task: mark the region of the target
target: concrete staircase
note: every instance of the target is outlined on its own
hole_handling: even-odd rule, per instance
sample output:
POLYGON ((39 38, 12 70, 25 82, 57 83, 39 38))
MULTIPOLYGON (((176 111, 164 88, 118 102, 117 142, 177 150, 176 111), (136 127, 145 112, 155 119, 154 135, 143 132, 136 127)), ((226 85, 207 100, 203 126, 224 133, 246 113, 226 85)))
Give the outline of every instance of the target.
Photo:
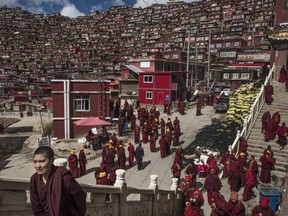
POLYGON ((259 115, 251 132, 248 138, 248 150, 249 155, 254 155, 259 165, 260 165, 259 158, 263 155, 263 151, 267 148, 268 145, 271 145, 271 149, 273 150, 276 161, 275 168, 272 172, 272 175, 279 177, 284 177, 286 174, 286 170, 285 165, 288 165, 288 145, 284 147, 284 149, 280 151, 280 145, 275 142, 279 138, 276 136, 275 140, 271 140, 268 142, 264 142, 264 134, 261 133, 261 124, 262 126, 261 119, 262 116, 268 109, 272 115, 275 111, 277 109, 281 110, 279 112, 281 116, 281 120, 280 124, 285 121, 288 125, 288 93, 285 89, 285 85, 278 82, 274 80, 272 84, 274 88, 273 102, 272 105, 268 105, 265 103, 261 110, 259 115))

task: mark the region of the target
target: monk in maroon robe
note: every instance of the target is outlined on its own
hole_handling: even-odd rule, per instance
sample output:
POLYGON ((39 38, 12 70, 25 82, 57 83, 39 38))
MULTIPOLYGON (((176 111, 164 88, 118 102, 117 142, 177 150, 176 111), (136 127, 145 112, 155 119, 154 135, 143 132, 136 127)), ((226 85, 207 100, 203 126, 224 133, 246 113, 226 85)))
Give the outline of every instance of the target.
POLYGON ((116 181, 116 168, 112 167, 111 169, 111 173, 109 174, 108 178, 111 182, 113 186, 114 185, 116 181))
POLYGON ((189 202, 185 209, 184 216, 201 216, 201 206, 205 205, 204 204, 204 199, 202 194, 200 190, 195 187, 190 189, 189 198, 189 202))
POLYGON ((261 132, 264 133, 266 129, 267 124, 271 118, 271 115, 268 109, 262 116, 261 121, 262 123, 261 132))
POLYGON ((193 159, 187 168, 186 167, 185 174, 190 176, 191 182, 194 185, 196 185, 196 180, 198 172, 198 166, 194 163, 193 159))
POLYGON ((132 167, 134 162, 135 154, 135 148, 134 147, 130 141, 128 141, 128 150, 127 148, 129 155, 129 166, 132 167))
POLYGON ((130 118, 131 124, 131 129, 133 132, 136 126, 136 119, 135 115, 132 115, 131 120, 130 118))
POLYGON ((238 193, 234 191, 232 191, 230 196, 230 200, 228 201, 227 205, 229 212, 229 216, 244 216, 246 215, 245 211, 245 207, 243 203, 239 200, 238 199, 238 193))
POLYGON ((161 137, 159 141, 160 149, 160 154, 161 158, 163 158, 167 156, 166 151, 166 150, 165 135, 163 135, 165 134, 161 135, 161 137))
POLYGON ((272 96, 274 92, 274 88, 273 87, 270 83, 266 83, 268 84, 264 87, 265 101, 268 105, 272 105, 270 104, 273 102, 273 98, 272 96))
POLYGON ((182 100, 179 104, 179 113, 182 115, 186 114, 185 113, 185 107, 183 102, 182 100))
POLYGON ((238 192, 241 187, 241 173, 239 164, 235 157, 232 157, 230 161, 230 168, 228 176, 228 182, 230 185, 230 187, 231 191, 235 191, 238 192))
POLYGON ((241 152, 246 153, 248 146, 247 140, 243 137, 240 137, 239 142, 239 152, 241 152))
POLYGON ((222 177, 224 179, 228 177, 229 169, 230 160, 230 156, 228 152, 226 153, 224 152, 221 157, 220 162, 223 166, 223 170, 222 177))
POLYGON ((201 103, 199 101, 199 99, 196 105, 196 116, 198 116, 202 115, 201 111, 202 107, 201 103))
POLYGON ((177 159, 174 159, 174 161, 171 167, 171 170, 173 177, 178 179, 178 182, 180 182, 181 171, 182 169, 181 165, 177 159))
POLYGON ((169 117, 166 123, 166 133, 167 135, 167 131, 169 131, 170 139, 171 140, 172 140, 172 136, 174 128, 170 118, 169 117), (168 128, 169 130, 167 130, 168 128))
POLYGON ((214 154, 209 154, 209 156, 206 162, 206 175, 208 175, 210 171, 211 167, 213 167, 213 168, 216 172, 216 174, 218 170, 217 166, 217 162, 214 156, 212 155, 214 154))
POLYGON ((150 136, 150 150, 151 152, 155 152, 156 146, 156 135, 152 132, 150 136))
POLYGON ((269 145, 266 147, 268 148, 263 151, 263 155, 266 155, 268 153, 271 158, 275 157, 274 156, 274 153, 271 148, 271 145, 269 145))
POLYGON ((44 146, 37 148, 33 156, 33 165, 36 171, 31 177, 30 182, 30 199, 33 215, 58 215, 85 216, 86 212, 86 194, 76 180, 66 168, 62 167, 55 166, 53 163, 54 159, 54 152, 49 146, 44 146))
POLYGON ((136 143, 136 144, 140 142, 140 127, 137 125, 136 124, 134 131, 134 143, 136 143))
POLYGON ((105 164, 106 166, 107 173, 111 173, 111 168, 115 166, 114 165, 115 155, 113 146, 109 146, 109 149, 107 153, 106 162, 105 164))
POLYGON ((280 74, 278 80, 279 82, 284 83, 286 80, 287 76, 287 72, 284 66, 283 65, 280 71, 280 74))
POLYGON ((142 129, 142 141, 145 145, 148 141, 149 126, 146 121, 144 124, 144 127, 142 129))
POLYGON ((268 184, 266 183, 271 183, 271 171, 275 163, 275 159, 271 158, 269 154, 270 153, 266 153, 266 155, 262 155, 260 159, 261 165, 260 180, 262 182, 268 184))
POLYGON ((212 194, 216 192, 219 193, 220 190, 222 186, 221 180, 220 179, 216 173, 214 169, 210 169, 210 173, 207 176, 204 183, 204 187, 207 191, 207 197, 209 205, 211 205, 213 201, 212 198, 212 194))
POLYGON ((79 157, 80 172, 80 176, 82 176, 86 174, 87 173, 86 169, 87 159, 86 161, 86 156, 84 150, 84 148, 80 148, 79 157))
POLYGON ((254 179, 254 175, 252 170, 251 169, 247 169, 245 173, 245 177, 244 181, 245 180, 243 196, 243 201, 245 202, 251 199, 252 199, 253 193, 252 188, 253 190, 255 180, 254 179))
POLYGON ((101 162, 99 167, 96 167, 95 169, 94 176, 96 180, 96 185, 99 178, 100 172, 107 172, 106 168, 106 164, 102 162, 101 162))
POLYGON ((247 163, 247 168, 250 168, 252 170, 254 179, 254 186, 257 187, 258 185, 258 180, 257 178, 259 171, 258 165, 256 160, 255 159, 254 155, 250 155, 249 161, 247 163))
POLYGON ((119 148, 117 152, 118 161, 118 165, 119 169, 123 169, 126 170, 126 159, 125 148, 124 150, 123 145, 119 145, 119 148))
POLYGON ((212 198, 213 200, 211 205, 212 211, 210 215, 211 216, 223 216, 228 215, 229 209, 228 211, 227 202, 224 197, 224 196, 219 193, 214 193, 212 198))
POLYGON ((275 139, 276 133, 276 127, 275 129, 276 125, 274 119, 271 118, 268 122, 265 129, 265 142, 267 142, 271 140, 275 139))
MULTIPOLYGON (((108 178, 107 177, 107 173, 105 172, 100 172, 98 181, 97 182, 98 185, 113 185, 113 182, 108 178)), ((106 201, 110 201, 110 197, 109 194, 106 194, 105 202, 106 201)))
POLYGON ((183 146, 180 146, 176 149, 175 154, 175 158, 180 161, 181 161, 181 167, 183 164, 184 151, 182 147, 183 146))
POLYGON ((280 127, 279 125, 276 131, 277 136, 278 134, 278 138, 277 142, 280 146, 280 150, 282 150, 287 143, 287 139, 286 137, 288 133, 288 127, 287 129, 286 124, 284 121, 280 127))
POLYGON ((258 215, 265 216, 275 216, 275 214, 273 210, 269 205, 270 200, 269 199, 268 197, 263 197, 260 201, 258 206, 255 206, 252 210, 252 216, 260 216, 258 215))
POLYGON ((166 130, 165 139, 165 143, 166 155, 167 157, 170 153, 171 141, 171 137, 169 128, 167 128, 166 130))
POLYGON ((240 152, 239 157, 237 159, 239 165, 240 173, 241 185, 244 185, 245 181, 244 178, 245 180, 245 175, 247 164, 246 154, 242 152, 240 152))
POLYGON ((78 162, 78 158, 77 155, 76 155, 74 150, 72 150, 71 149, 70 154, 68 158, 68 166, 71 173, 74 178, 78 178, 79 176, 78 162))

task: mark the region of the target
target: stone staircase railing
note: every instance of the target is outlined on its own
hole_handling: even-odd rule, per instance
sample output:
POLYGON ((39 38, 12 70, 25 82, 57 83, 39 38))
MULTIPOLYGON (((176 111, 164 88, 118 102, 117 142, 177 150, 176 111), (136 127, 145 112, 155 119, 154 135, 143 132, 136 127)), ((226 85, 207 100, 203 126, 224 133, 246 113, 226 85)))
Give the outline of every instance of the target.
MULTIPOLYGON (((153 216, 160 215, 170 216, 179 215, 179 212, 182 200, 181 199, 180 192, 177 188, 178 179, 172 178, 172 185, 170 190, 158 189, 158 183, 157 185, 158 175, 151 175, 150 180, 150 184, 148 189, 132 188, 126 186, 125 177, 125 170, 120 169, 116 171, 117 178, 114 186, 105 186, 85 184, 80 184, 87 193, 87 208, 86 215, 93 216, 99 215, 100 216, 134 216, 149 215, 153 216), (110 200, 106 202, 106 194, 109 194, 110 200), (129 199, 130 195, 133 199, 129 199)), ((27 179, 16 178, 12 179, 0 177, 0 215, 3 216, 19 215, 24 216, 31 216, 33 215, 30 204, 29 187, 29 180, 27 179)))
POLYGON ((242 131, 237 131, 237 134, 235 139, 232 145, 231 149, 238 155, 239 143, 239 139, 240 137, 244 137, 246 140, 249 135, 259 114, 265 102, 264 87, 267 83, 272 81, 272 77, 275 70, 275 65, 273 65, 273 66, 270 70, 268 75, 265 80, 264 85, 262 85, 261 89, 254 102, 250 109, 250 114, 244 121, 242 131))

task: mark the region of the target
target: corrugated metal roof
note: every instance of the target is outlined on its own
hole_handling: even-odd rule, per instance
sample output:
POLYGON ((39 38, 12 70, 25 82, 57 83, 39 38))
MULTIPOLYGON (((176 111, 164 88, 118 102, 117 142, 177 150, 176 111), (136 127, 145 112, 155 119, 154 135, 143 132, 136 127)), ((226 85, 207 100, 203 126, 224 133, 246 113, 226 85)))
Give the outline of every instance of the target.
POLYGON ((123 65, 135 73, 137 73, 144 72, 142 70, 137 67, 133 65, 123 65))

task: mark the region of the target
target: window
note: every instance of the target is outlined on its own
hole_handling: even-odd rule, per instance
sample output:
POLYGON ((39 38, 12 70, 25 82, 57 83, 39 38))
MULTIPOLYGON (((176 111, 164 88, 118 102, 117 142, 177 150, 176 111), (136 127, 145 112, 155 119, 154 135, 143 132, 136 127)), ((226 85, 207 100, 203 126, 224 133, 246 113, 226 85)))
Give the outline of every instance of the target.
POLYGON ((229 73, 224 73, 223 75, 223 79, 229 79, 229 73))
POLYGON ((90 101, 89 96, 76 96, 74 99, 74 110, 78 112, 79 111, 90 111, 90 101))
POLYGON ((241 73, 241 79, 249 79, 249 73, 241 73))
POLYGON ((152 92, 148 92, 147 90, 146 95, 146 99, 152 99, 153 97, 153 93, 152 92))
POLYGON ((152 83, 153 81, 153 76, 151 75, 144 75, 143 80, 144 78, 144 83, 152 83))
POLYGON ((216 48, 221 48, 222 47, 222 43, 217 43, 216 46, 216 48))
POLYGON ((234 46, 237 47, 241 44, 238 42, 234 42, 234 46))
POLYGON ((231 42, 227 42, 225 45, 226 47, 230 47, 231 46, 231 42))
POLYGON ((239 78, 239 74, 237 73, 233 73, 232 75, 232 79, 238 79, 239 78))

